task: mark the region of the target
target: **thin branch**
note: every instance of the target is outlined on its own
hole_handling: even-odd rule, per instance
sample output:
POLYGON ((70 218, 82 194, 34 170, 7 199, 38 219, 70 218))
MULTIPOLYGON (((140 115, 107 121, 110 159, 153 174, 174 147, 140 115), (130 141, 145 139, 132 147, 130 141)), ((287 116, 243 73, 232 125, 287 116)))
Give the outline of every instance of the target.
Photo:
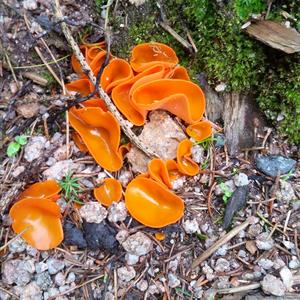
MULTIPOLYGON (((103 99, 110 112, 112 113, 119 123, 123 131, 128 138, 140 149, 149 157, 157 157, 157 155, 150 149, 144 145, 131 129, 131 125, 128 121, 124 120, 120 112, 116 108, 107 94, 102 88, 100 85, 98 89, 100 97, 103 99)), ((97 80, 89 66, 86 61, 78 46, 71 33, 66 23, 62 22, 61 24, 62 30, 66 39, 70 45, 72 49, 74 54, 78 60, 81 66, 84 73, 86 73, 89 79, 95 87, 97 83, 97 80)), ((63 18, 60 5, 59 0, 55 0, 56 12, 56 16, 59 20, 63 18)))

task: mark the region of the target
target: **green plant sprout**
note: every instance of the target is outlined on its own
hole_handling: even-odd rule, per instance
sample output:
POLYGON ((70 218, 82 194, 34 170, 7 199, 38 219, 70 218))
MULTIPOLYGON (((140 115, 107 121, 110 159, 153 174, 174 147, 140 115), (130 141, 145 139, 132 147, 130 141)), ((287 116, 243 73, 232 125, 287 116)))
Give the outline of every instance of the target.
POLYGON ((290 180, 289 179, 292 175, 293 177, 293 170, 290 170, 287 174, 280 176, 280 179, 284 181, 290 180))
POLYGON ((230 191, 228 186, 223 182, 221 182, 220 185, 220 187, 223 193, 224 194, 222 198, 225 204, 227 204, 228 201, 231 197, 233 193, 234 192, 230 191))
POLYGON ((66 200, 75 202, 79 204, 83 204, 83 202, 78 199, 78 194, 81 190, 80 184, 78 182, 79 178, 73 177, 72 178, 72 173, 67 173, 64 179, 60 180, 59 183, 63 193, 66 200))
POLYGON ((191 297, 192 295, 191 293, 184 289, 178 287, 176 288, 175 289, 176 293, 181 296, 191 297))
POLYGON ((211 137, 208 138, 204 140, 199 142, 196 142, 193 144, 197 145, 201 145, 205 150, 209 150, 208 149, 212 142, 217 141, 217 138, 211 137))
POLYGON ((12 157, 16 155, 22 147, 22 146, 26 145, 27 141, 27 137, 23 135, 19 136, 16 136, 14 140, 8 146, 6 153, 8 157, 12 157))

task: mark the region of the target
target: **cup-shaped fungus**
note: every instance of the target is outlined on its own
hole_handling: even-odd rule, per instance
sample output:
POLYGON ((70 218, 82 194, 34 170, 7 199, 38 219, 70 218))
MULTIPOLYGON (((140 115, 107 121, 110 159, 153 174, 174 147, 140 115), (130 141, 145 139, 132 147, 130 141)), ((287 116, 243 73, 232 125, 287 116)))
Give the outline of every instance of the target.
POLYGON ((149 174, 153 180, 157 181, 157 182, 161 183, 167 187, 171 189, 172 188, 172 184, 171 183, 170 178, 166 164, 162 159, 154 158, 156 159, 152 159, 148 164, 148 168, 149 174))
POLYGON ((206 139, 212 135, 212 125, 210 121, 206 120, 203 120, 199 122, 194 124, 189 125, 186 129, 186 133, 197 141, 202 141, 206 139))
POLYGON ((103 205, 105 206, 109 206, 114 202, 119 202, 122 196, 122 188, 121 183, 117 180, 113 178, 106 178, 100 187, 94 188, 94 195, 97 200, 103 205))
POLYGON ((142 72, 148 68, 157 64, 163 64, 167 67, 173 66, 178 63, 178 59, 173 49, 164 44, 158 43, 146 43, 137 45, 133 48, 130 63, 134 71, 138 72, 142 72))
POLYGON ((33 184, 21 193, 18 197, 19 200, 26 199, 42 199, 57 200, 57 196, 61 189, 61 188, 57 182, 57 181, 51 179, 46 181, 33 184))
POLYGON ((177 149, 177 162, 179 170, 184 174, 188 175, 193 176, 199 173, 200 169, 197 163, 196 163, 191 159, 192 147, 193 145, 191 141, 187 139, 181 141, 178 146, 177 149))
POLYGON ((68 90, 71 91, 77 92, 82 96, 86 96, 93 92, 94 88, 94 87, 90 81, 86 78, 83 78, 76 80, 69 83, 65 85, 68 90))
POLYGON ((69 110, 69 117, 70 123, 80 136, 91 154, 99 165, 109 171, 113 172, 119 170, 122 166, 123 162, 120 152, 119 154, 120 131, 120 127, 118 122, 110 112, 104 112, 101 108, 95 107, 88 107, 79 109, 73 108, 69 110))
POLYGON ((179 79, 159 79, 142 85, 136 88, 132 95, 132 102, 139 108, 148 111, 158 109, 164 109, 177 116, 188 123, 194 123, 199 121, 203 116, 205 108, 205 98, 203 92, 199 86, 190 81, 179 79))
POLYGON ((158 183, 151 179, 139 177, 131 181, 126 188, 125 197, 125 203, 128 210, 132 217, 144 225, 154 228, 160 228, 176 222, 183 216, 184 208, 184 203, 182 199, 158 183))
POLYGON ((170 180, 172 181, 177 179, 182 176, 182 175, 179 170, 177 162, 174 160, 167 160, 166 163, 166 165, 170 180))
POLYGON ((54 202, 48 199, 38 199, 26 198, 15 203, 10 210, 9 214, 12 220, 12 227, 15 233, 19 234, 22 233, 22 238, 24 238, 28 244, 40 250, 48 250, 54 248, 60 244, 63 239, 63 232, 60 217, 61 219, 60 207, 54 202))
POLYGON ((133 77, 133 72, 128 62, 122 59, 114 59, 109 62, 109 63, 104 69, 104 70, 101 76, 101 87, 108 93, 110 93, 113 88, 122 83, 126 81, 127 81, 133 77))

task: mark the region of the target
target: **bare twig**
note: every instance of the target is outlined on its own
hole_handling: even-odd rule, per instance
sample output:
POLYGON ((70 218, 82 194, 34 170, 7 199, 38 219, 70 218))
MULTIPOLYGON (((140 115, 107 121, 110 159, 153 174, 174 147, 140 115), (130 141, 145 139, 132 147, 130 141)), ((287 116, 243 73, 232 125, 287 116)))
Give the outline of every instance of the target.
MULTIPOLYGON (((142 143, 138 137, 134 133, 131 129, 131 125, 128 121, 124 120, 120 112, 118 111, 105 91, 99 85, 98 91, 100 96, 104 101, 110 111, 118 121, 123 131, 128 138, 140 149, 149 157, 156 157, 159 156, 142 143)), ((61 25, 64 35, 71 47, 82 68, 83 72, 85 72, 90 80, 95 87, 97 80, 81 52, 68 27, 66 23, 62 22, 61 25)), ((56 17, 61 20, 63 17, 60 6, 59 0, 55 0, 56 8, 56 17)))
POLYGON ((192 269, 196 268, 196 267, 209 257, 218 250, 221 246, 225 244, 229 241, 241 231, 245 229, 247 226, 253 222, 253 217, 249 217, 248 219, 241 224, 232 229, 232 230, 225 235, 209 248, 199 257, 194 260, 192 264, 192 269))
POLYGON ((245 291, 247 291, 260 288, 261 284, 259 283, 253 283, 253 284, 241 286, 237 287, 221 289, 222 290, 217 290, 217 293, 220 294, 230 294, 237 293, 245 291))

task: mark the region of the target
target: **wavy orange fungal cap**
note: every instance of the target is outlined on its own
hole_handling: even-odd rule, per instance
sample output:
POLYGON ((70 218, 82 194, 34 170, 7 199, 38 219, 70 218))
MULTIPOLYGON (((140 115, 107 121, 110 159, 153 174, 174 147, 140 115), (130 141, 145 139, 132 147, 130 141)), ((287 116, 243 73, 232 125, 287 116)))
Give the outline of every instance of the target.
POLYGON ((113 178, 106 178, 101 186, 97 188, 94 188, 94 195, 95 197, 98 201, 99 202, 105 206, 109 206, 114 202, 119 202, 122 196, 122 188, 121 183, 117 180, 113 178))
POLYGON ((77 92, 82 96, 86 96, 91 93, 94 89, 94 87, 90 81, 86 78, 82 78, 71 82, 65 85, 68 90, 71 91, 77 92))
POLYGON ((107 107, 105 103, 102 99, 98 98, 92 98, 90 99, 85 101, 81 103, 84 107, 100 107, 104 112, 108 111, 107 107))
POLYGON ((100 51, 93 59, 89 64, 91 69, 96 77, 101 67, 105 60, 106 55, 106 51, 100 51))
POLYGON ((31 185, 18 196, 19 201, 20 200, 25 199, 50 199, 54 197, 56 201, 57 199, 56 195, 60 192, 61 188, 57 182, 57 181, 51 179, 46 181, 36 183, 31 185))
POLYGON ((76 132, 73 132, 71 136, 77 148, 82 152, 88 152, 88 148, 87 148, 79 134, 75 131, 76 132))
POLYGON ((193 144, 190 140, 186 139, 180 142, 177 148, 177 162, 179 170, 183 173, 188 175, 193 176, 199 173, 200 169, 198 165, 191 158, 191 151, 193 144))
POLYGON ((193 138, 197 141, 202 141, 206 139, 212 135, 212 124, 208 120, 204 120, 197 123, 190 125, 186 128, 186 132, 189 136, 193 138))
POLYGON ((190 78, 186 69, 187 68, 185 68, 181 66, 175 66, 177 67, 173 68, 167 73, 166 78, 177 79, 188 80, 189 82, 190 78))
POLYGON ((141 72, 154 65, 158 64, 163 64, 167 67, 173 66, 178 63, 178 59, 174 50, 168 46, 164 44, 160 43, 156 43, 146 43, 137 45, 133 48, 130 63, 134 71, 141 72))
POLYGON ((154 159, 152 159, 148 164, 148 170, 150 175, 152 179, 160 183, 161 183, 170 189, 172 188, 172 186, 166 164, 163 160, 156 158, 154 159))
POLYGON ((182 175, 179 170, 177 162, 174 160, 167 160, 166 163, 166 165, 170 180, 172 181, 177 179, 178 178, 182 176, 182 175))
POLYGON ((179 79, 159 79, 140 86, 132 93, 132 102, 134 102, 137 107, 148 111, 158 109, 164 109, 177 116, 188 123, 194 123, 199 121, 203 116, 205 108, 205 98, 203 92, 199 86, 190 81, 179 79))
POLYGON ((184 208, 184 203, 182 199, 162 186, 162 185, 150 179, 139 177, 132 180, 127 186, 125 194, 125 203, 128 210, 132 217, 144 225, 155 228, 160 228, 176 222, 183 216, 184 208))
MULTIPOLYGON (((71 59, 71 64, 73 69, 79 76, 83 76, 84 74, 82 70, 81 66, 79 62, 74 54, 72 54, 71 59)), ((87 45, 82 45, 81 44, 80 49, 82 53, 85 57, 86 59, 86 54, 88 47, 87 45)))
POLYGON ((46 199, 31 199, 27 198, 19 201, 13 205, 10 210, 9 214, 13 221, 12 226, 14 232, 18 234, 26 230, 22 235, 28 244, 39 250, 48 250, 57 247, 63 239, 63 229, 62 231, 60 208, 56 203, 46 199))
POLYGON ((114 172, 120 169, 123 163, 122 158, 119 152, 120 134, 120 127, 117 121, 110 112, 104 112, 101 108, 95 107, 89 107, 78 109, 74 107, 69 110, 69 118, 71 126, 78 132, 89 151, 99 165, 107 170, 114 172))
POLYGON ((123 159, 124 157, 130 150, 132 146, 131 143, 126 143, 128 144, 124 144, 119 147, 119 152, 122 157, 123 159))
POLYGON ((101 76, 101 81, 100 83, 102 88, 108 93, 115 87, 120 84, 132 78, 133 78, 133 72, 128 62, 122 59, 117 58, 110 61, 108 65, 105 67, 101 76))

